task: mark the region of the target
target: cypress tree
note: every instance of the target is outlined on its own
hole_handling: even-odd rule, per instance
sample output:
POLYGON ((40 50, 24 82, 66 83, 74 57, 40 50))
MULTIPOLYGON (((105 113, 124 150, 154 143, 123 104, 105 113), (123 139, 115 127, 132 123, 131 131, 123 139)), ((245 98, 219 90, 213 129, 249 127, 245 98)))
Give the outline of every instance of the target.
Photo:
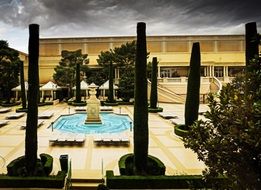
POLYGON ((257 57, 258 57, 259 53, 259 38, 257 33, 256 22, 250 22, 252 23, 247 23, 245 26, 245 57, 246 65, 249 65, 250 61, 251 60, 257 57))
POLYGON ((108 100, 111 104, 112 103, 114 102, 113 91, 113 66, 112 62, 110 62, 109 67, 109 89, 108 100))
POLYGON ((198 114, 200 97, 200 60, 200 46, 199 42, 195 42, 197 43, 193 43, 192 52, 191 51, 190 67, 188 80, 187 89, 187 93, 185 107, 185 124, 186 128, 187 128, 195 122, 198 118, 198 114))
POLYGON ((81 94, 80 79, 80 64, 78 63, 76 63, 76 103, 80 103, 81 101, 81 94))
POLYGON ((28 110, 26 124, 25 147, 25 152, 26 168, 29 176, 30 175, 34 175, 35 173, 36 164, 37 160, 37 134, 38 112, 38 105, 39 83, 39 68, 38 64, 39 54, 39 25, 35 24, 30 24, 29 27, 29 58, 28 79, 28 83, 29 87, 28 92, 28 110))
POLYGON ((146 36, 146 24, 142 22, 137 24, 137 47, 136 52, 135 75, 135 93, 134 91, 135 96, 134 105, 134 169, 137 174, 142 174, 146 173, 147 166, 148 148, 148 115, 147 92, 147 88, 146 65, 147 59, 146 36))
POLYGON ((155 108, 156 110, 157 106, 158 97, 157 90, 157 63, 158 65, 157 61, 157 57, 153 57, 152 64, 151 82, 151 86, 150 103, 150 108, 155 108))
POLYGON ((26 109, 26 97, 25 90, 24 75, 24 64, 22 60, 20 63, 20 68, 19 66, 20 70, 20 78, 21 92, 22 108, 22 109, 26 109))

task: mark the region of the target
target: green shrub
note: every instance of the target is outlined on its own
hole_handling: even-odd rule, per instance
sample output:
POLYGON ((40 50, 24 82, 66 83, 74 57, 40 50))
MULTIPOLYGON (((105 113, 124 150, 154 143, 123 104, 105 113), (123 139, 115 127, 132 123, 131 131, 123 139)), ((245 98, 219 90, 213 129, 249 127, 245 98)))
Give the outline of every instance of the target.
POLYGON ((187 135, 188 131, 188 127, 184 125, 175 125, 174 130, 175 134, 181 137, 185 137, 187 135))
POLYGON ((41 161, 43 165, 43 166, 46 176, 50 176, 49 175, 51 172, 53 168, 53 158, 52 156, 48 154, 43 153, 41 154, 40 155, 41 161))
POLYGON ((24 156, 20 156, 22 157, 19 157, 10 162, 7 166, 7 175, 10 176, 17 176, 21 175, 18 173, 20 173, 19 168, 23 167, 25 164, 24 156))
POLYGON ((194 42, 193 45, 191 54, 190 65, 187 87, 187 92, 185 106, 185 125, 188 127, 194 123, 198 118, 199 103, 200 97, 200 69, 201 61, 200 50, 200 46, 199 42, 194 42))
MULTIPOLYGON (((28 174, 28 173, 25 166, 25 156, 21 156, 10 162, 7 166, 7 175, 10 176, 27 176, 28 174)), ((40 159, 37 159, 37 163, 36 176, 47 176, 51 173, 53 166, 53 157, 47 154, 40 154, 41 161, 40 159)))
MULTIPOLYGON (((153 156, 149 155, 147 160, 148 164, 147 169, 147 174, 150 175, 164 175, 166 169, 164 164, 157 158, 153 156)), ((134 163, 133 164, 134 156, 131 152, 131 154, 127 154, 121 157, 118 163, 121 176, 122 175, 134 175, 133 167, 134 163)))
POLYGON ((153 108, 149 107, 148 110, 148 112, 153 113, 162 112, 163 110, 163 108, 159 107, 153 108))
POLYGON ((0 188, 27 188, 31 187, 36 188, 63 188, 65 183, 65 179, 67 174, 63 171, 59 171, 57 175, 53 176, 45 177, 22 177, 16 176, 0 175, 0 188))
POLYGON ((203 176, 199 175, 192 175, 170 176, 161 175, 157 176, 128 176, 124 175, 120 176, 114 176, 114 175, 113 171, 107 171, 106 174, 106 184, 109 188, 114 189, 189 189, 208 188, 223 189, 228 188, 227 179, 225 178, 213 178, 206 180, 204 180, 203 176))

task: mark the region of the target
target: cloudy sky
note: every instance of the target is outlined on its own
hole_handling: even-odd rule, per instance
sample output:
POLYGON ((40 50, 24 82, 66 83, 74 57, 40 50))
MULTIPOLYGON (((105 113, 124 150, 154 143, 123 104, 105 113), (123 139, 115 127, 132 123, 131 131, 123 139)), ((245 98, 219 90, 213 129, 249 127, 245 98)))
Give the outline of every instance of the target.
POLYGON ((261 30, 261 4, 260 0, 0 0, 0 39, 7 40, 10 46, 22 51, 27 52, 28 40, 28 25, 31 23, 36 23, 40 25, 40 37, 56 37, 113 36, 136 35, 136 23, 142 21, 147 23, 147 35, 185 35, 190 34, 194 35, 201 34, 244 34, 244 24, 248 22, 257 22, 259 33, 261 30))

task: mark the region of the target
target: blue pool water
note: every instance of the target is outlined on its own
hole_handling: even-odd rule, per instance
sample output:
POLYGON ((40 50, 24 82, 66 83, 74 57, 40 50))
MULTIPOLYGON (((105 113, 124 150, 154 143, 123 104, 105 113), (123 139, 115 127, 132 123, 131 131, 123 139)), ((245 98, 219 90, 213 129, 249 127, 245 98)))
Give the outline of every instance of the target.
POLYGON ((102 121, 102 124, 85 124, 86 116, 86 114, 77 113, 77 114, 68 115, 60 116, 53 124, 53 129, 65 132, 76 133, 90 134, 105 133, 117 133, 125 131, 130 129, 132 124, 132 120, 126 115, 119 115, 111 113, 102 113, 101 112, 100 117, 102 121))

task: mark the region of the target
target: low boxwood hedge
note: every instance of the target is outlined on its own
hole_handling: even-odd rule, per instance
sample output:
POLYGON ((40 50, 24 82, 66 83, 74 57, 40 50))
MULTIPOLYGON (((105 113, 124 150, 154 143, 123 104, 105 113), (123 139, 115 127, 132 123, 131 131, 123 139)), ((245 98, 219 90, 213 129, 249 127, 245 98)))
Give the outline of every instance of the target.
MULTIPOLYGON (((71 105, 74 106, 86 106, 88 104, 85 102, 71 102, 71 105)), ((69 102, 68 103, 69 105, 69 102)))
POLYGON ((179 136, 181 137, 185 137, 187 135, 188 131, 185 126, 186 125, 175 125, 174 129, 174 133, 179 136))
POLYGON ((162 112, 163 110, 164 109, 160 107, 154 108, 148 107, 148 112, 153 113, 162 112))
POLYGON ((118 176, 114 176, 114 175, 113 171, 106 171, 106 184, 108 188, 113 189, 191 189, 208 188, 223 189, 228 186, 228 180, 225 178, 217 178, 209 179, 209 181, 205 181, 202 175, 192 175, 170 176, 161 175, 157 176, 128 176, 124 175, 118 176))
POLYGON ((59 171, 56 176, 40 177, 24 177, 14 176, 0 175, 0 188, 8 188, 6 187, 13 188, 31 188, 29 187, 38 188, 63 188, 65 183, 65 179, 67 174, 63 171, 59 171))
POLYGON ((41 154, 40 155, 41 161, 43 165, 43 166, 46 176, 50 176, 49 175, 51 172, 53 168, 53 158, 52 156, 48 154, 43 153, 41 154))
MULTIPOLYGON (((163 162, 162 162, 157 158, 153 156, 149 155, 148 156, 148 169, 147 173, 150 175, 164 175, 165 173, 166 168, 163 162)), ((133 175, 133 159, 134 155, 132 153, 124 155, 120 158, 118 164, 121 176, 122 175, 133 175)))
MULTIPOLYGON (((25 161, 25 156, 20 156, 22 157, 19 157, 10 162, 7 166, 7 175, 10 176, 26 176, 25 161)), ((38 175, 39 176, 48 176, 51 172, 53 168, 53 159, 51 155, 45 154, 43 153, 39 155, 41 159, 37 161, 38 171, 37 169, 38 175)))
POLYGON ((103 106, 118 106, 119 105, 118 102, 114 101, 116 102, 106 102, 106 100, 103 104, 105 105, 103 106))

